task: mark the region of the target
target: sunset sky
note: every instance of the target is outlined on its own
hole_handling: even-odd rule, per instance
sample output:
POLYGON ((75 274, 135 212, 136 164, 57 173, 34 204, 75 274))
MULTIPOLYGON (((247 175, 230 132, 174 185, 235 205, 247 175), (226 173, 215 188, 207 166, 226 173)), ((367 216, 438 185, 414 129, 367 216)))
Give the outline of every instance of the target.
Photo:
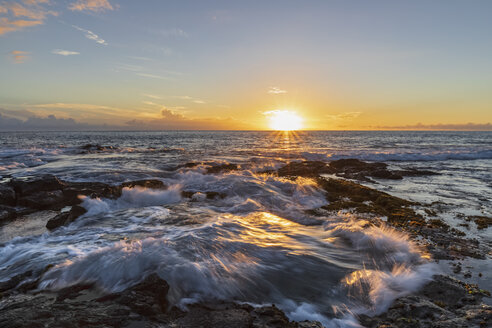
POLYGON ((492 1, 413 1, 250 0, 246 1, 96 0, 0 0, 0 130, 49 129, 269 129, 268 116, 275 111, 287 110, 303 118, 303 129, 492 129, 492 1))

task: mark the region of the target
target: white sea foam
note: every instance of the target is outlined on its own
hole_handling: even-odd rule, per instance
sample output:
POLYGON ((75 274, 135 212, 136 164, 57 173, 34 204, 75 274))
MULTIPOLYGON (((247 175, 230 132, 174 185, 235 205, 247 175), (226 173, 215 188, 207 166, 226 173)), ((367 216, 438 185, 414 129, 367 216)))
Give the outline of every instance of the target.
POLYGON ((175 185, 166 190, 162 190, 139 187, 129 188, 127 187, 123 188, 121 197, 115 200, 110 199, 92 198, 86 196, 82 196, 82 206, 88 210, 86 216, 90 216, 129 208, 133 208, 164 205, 178 202, 181 200, 180 187, 175 185))

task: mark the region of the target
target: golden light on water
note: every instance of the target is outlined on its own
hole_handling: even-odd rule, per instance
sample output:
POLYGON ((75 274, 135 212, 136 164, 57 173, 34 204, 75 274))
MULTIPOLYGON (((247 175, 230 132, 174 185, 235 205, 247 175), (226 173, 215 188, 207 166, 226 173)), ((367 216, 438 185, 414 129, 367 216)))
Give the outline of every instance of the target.
POLYGON ((293 131, 302 129, 303 125, 303 119, 299 115, 294 112, 286 110, 276 110, 267 113, 269 117, 269 126, 272 130, 283 131, 293 131))

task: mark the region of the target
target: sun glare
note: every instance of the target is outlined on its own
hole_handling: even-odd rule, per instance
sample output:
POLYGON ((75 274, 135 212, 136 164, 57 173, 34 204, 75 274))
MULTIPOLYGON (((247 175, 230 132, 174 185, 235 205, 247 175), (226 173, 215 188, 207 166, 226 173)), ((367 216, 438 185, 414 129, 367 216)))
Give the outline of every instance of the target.
POLYGON ((302 127, 302 118, 295 113, 287 110, 277 110, 269 113, 269 125, 272 130, 283 131, 289 131, 300 130, 302 127))

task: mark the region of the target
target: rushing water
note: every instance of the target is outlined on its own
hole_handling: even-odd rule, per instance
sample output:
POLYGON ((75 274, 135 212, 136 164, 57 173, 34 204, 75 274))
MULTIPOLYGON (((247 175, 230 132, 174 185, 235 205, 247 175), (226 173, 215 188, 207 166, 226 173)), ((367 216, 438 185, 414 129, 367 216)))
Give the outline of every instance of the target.
MULTIPOLYGON (((429 204, 436 202, 444 203, 443 217, 452 224, 457 215, 492 215, 492 132, 301 132, 294 134, 262 132, 116 132, 28 133, 0 133, 0 174, 3 178, 45 174, 53 174, 68 181, 100 181, 113 184, 144 178, 159 178, 170 188, 163 190, 138 188, 126 189, 118 200, 84 198, 83 205, 89 211, 70 225, 48 232, 35 223, 41 219, 30 218, 0 228, 0 281, 29 270, 40 271, 49 264, 57 265, 44 274, 39 289, 59 288, 79 282, 93 281, 108 291, 118 291, 134 284, 150 273, 157 272, 171 285, 169 297, 172 303, 185 307, 189 302, 223 300, 263 304, 275 303, 294 320, 317 319, 327 326, 349 326, 355 324, 352 313, 378 313, 385 310, 395 298, 419 288, 438 270, 407 236, 390 228, 371 226, 362 218, 346 212, 326 217, 311 216, 307 210, 327 204, 325 194, 309 179, 290 180, 256 173, 263 170, 277 168, 290 161, 305 160, 328 161, 341 158, 357 158, 370 161, 384 161, 395 167, 412 167, 440 172, 436 176, 407 178, 402 181, 381 181, 371 186, 401 197, 429 204), (206 175, 207 164, 238 163, 243 170, 206 175), (203 193, 210 190, 228 195, 222 199, 207 199, 203 193), (181 190, 198 192, 190 199, 181 198, 181 190), (80 147, 87 144, 100 145, 105 147, 86 151, 80 147), (194 168, 178 167, 189 162, 203 162, 194 168)), ((473 229, 465 232, 490 241, 490 233, 473 229)))

